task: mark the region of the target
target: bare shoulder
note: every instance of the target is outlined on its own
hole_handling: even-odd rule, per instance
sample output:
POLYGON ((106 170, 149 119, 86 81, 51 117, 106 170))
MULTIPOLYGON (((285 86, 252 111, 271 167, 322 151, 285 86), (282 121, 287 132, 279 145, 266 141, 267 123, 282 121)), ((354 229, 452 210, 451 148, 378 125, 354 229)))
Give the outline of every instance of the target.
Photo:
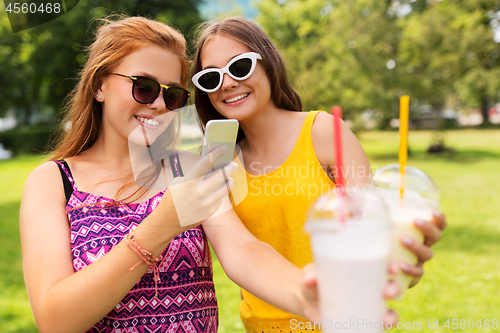
MULTIPOLYGON (((312 133, 313 141, 320 142, 327 142, 332 151, 334 144, 333 139, 334 129, 333 122, 334 120, 332 115, 325 112, 319 112, 316 117, 312 127, 312 133)), ((358 145, 359 143, 357 139, 350 129, 343 120, 340 120, 341 127, 342 133, 343 144, 349 146, 354 145, 358 145)))
POLYGON ((56 163, 50 161, 39 166, 32 171, 26 180, 21 201, 20 216, 21 226, 25 223, 31 223, 35 220, 40 221, 48 218, 54 221, 54 214, 65 218, 65 211, 66 201, 62 179, 60 172, 56 163))
POLYGON ((58 194, 63 195, 63 191, 61 174, 58 167, 56 163, 52 161, 48 161, 35 168, 29 175, 25 183, 23 195, 24 197, 24 192, 38 191, 42 191, 47 194, 54 195, 58 194))
POLYGON ((333 134, 333 117, 329 114, 325 112, 319 112, 316 116, 312 126, 311 133, 315 153, 319 161, 324 167, 328 167, 334 165, 333 134))
POLYGON ((312 127, 312 131, 313 139, 316 138, 320 139, 325 137, 328 135, 330 139, 331 137, 332 139, 333 131, 333 116, 325 112, 319 112, 316 116, 312 127))
MULTIPOLYGON (((332 168, 335 164, 333 116, 324 112, 319 112, 312 127, 312 139, 315 152, 318 159, 324 167, 332 168)), ((369 163, 365 153, 361 145, 355 136, 346 124, 341 119, 342 141, 344 161, 345 166, 360 168, 367 171, 361 176, 345 176, 353 184, 364 183, 369 175, 369 163)))

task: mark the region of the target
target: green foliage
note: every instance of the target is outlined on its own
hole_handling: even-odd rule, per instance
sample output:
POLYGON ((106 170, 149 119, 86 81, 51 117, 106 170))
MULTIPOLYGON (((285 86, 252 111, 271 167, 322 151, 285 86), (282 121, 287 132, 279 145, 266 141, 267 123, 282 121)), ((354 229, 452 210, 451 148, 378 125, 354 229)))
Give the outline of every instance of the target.
POLYGON ((442 108, 446 102, 446 98, 451 95, 456 95, 464 107, 486 108, 482 115, 487 117, 487 106, 485 102, 488 98, 495 97, 500 86, 500 72, 499 63, 500 45, 494 41, 493 31, 490 26, 490 11, 496 8, 496 2, 490 1, 475 2, 469 1, 445 1, 441 3, 435 2, 431 3, 426 10, 419 15, 410 15, 400 21, 404 36, 400 44, 399 62, 408 70, 402 74, 406 87, 411 85, 415 97, 426 100, 438 109, 442 108))
POLYGON ((0 87, 0 117, 10 108, 15 108, 18 119, 22 124, 28 124, 32 113, 49 108, 57 117, 64 99, 76 83, 75 78, 85 59, 83 49, 91 43, 96 26, 94 19, 116 12, 123 13, 133 16, 138 15, 169 22, 186 35, 192 27, 202 21, 197 8, 201 0, 171 1, 152 0, 148 1, 122 0, 118 1, 81 1, 72 10, 56 19, 36 27, 17 33, 11 33, 9 22, 4 8, 0 8, 0 87))
POLYGON ((387 61, 393 59, 397 44, 398 28, 391 19, 387 17, 388 3, 373 0, 351 1, 288 1, 282 6, 273 1, 262 0, 261 14, 258 19, 266 31, 272 32, 271 36, 282 49, 285 57, 297 73, 293 78, 296 87, 304 87, 305 109, 324 109, 329 110, 332 105, 338 104, 342 106, 347 118, 354 118, 353 113, 367 109, 381 110, 387 113, 396 101, 400 91, 397 87, 397 76, 386 67, 387 61), (277 11, 281 13, 280 19, 274 21, 271 16, 277 11), (282 35, 286 36, 284 44, 282 35))
POLYGON ((421 104, 430 104, 434 110, 442 110, 450 101, 457 100, 465 107, 481 107, 485 116, 486 101, 497 97, 500 86, 500 45, 495 42, 491 25, 498 19, 495 14, 500 8, 497 1, 489 0, 478 1, 472 0, 453 1, 401 0, 380 1, 376 0, 262 0, 257 20, 279 47, 294 73, 290 76, 304 99, 305 110, 321 109, 329 110, 332 105, 338 104, 342 106, 347 118, 353 119, 355 114, 368 109, 384 114, 381 121, 382 126, 387 125, 389 119, 398 116, 399 95, 408 94, 412 99, 412 107, 416 108, 421 104))
POLYGON ((22 127, 0 133, 0 141, 4 144, 5 148, 12 151, 16 154, 22 153, 33 154, 44 152, 48 143, 53 139, 56 134, 50 126, 36 126, 32 127, 24 126, 22 127))
POLYGON ((25 82, 26 73, 22 71, 22 60, 20 56, 23 42, 21 34, 11 34, 10 27, 8 18, 3 8, 0 11, 0 85, 3 89, 0 89, 0 117, 10 108, 17 105, 20 108, 25 107, 22 99, 23 90, 30 89, 22 82, 25 82), (12 73, 17 73, 17 75, 12 75, 12 73))

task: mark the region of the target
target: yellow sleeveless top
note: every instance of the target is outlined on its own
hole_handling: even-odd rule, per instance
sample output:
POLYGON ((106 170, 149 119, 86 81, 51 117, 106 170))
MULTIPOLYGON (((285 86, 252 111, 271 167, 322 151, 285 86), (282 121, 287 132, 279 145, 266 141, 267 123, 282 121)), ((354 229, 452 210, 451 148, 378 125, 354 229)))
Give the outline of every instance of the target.
MULTIPOLYGON (((247 173, 248 193, 244 200, 236 206, 234 210, 251 233, 260 240, 269 244, 288 260, 300 268, 313 261, 310 245, 309 235, 304 231, 304 225, 309 207, 314 199, 330 190, 334 185, 318 160, 314 151, 311 132, 313 123, 319 111, 311 111, 307 115, 294 149, 283 164, 273 171, 262 175, 254 176, 247 173)), ((320 332, 310 328, 312 324, 305 319, 283 311, 263 301, 242 289, 243 299, 239 307, 240 315, 247 333, 260 332, 320 332)))

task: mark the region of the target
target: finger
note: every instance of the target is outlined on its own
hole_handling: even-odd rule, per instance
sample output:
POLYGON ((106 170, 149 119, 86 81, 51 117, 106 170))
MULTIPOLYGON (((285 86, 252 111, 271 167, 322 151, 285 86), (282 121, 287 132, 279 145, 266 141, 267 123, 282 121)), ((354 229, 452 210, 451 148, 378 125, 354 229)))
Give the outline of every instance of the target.
POLYGON ((234 181, 232 178, 228 178, 227 181, 224 181, 223 184, 219 185, 216 189, 209 193, 206 199, 210 200, 211 201, 210 205, 212 202, 216 202, 221 200, 229 194, 228 189, 228 187, 230 191, 232 189, 234 185, 234 181))
POLYGON ((401 290, 399 283, 395 281, 391 280, 392 281, 388 281, 384 288, 384 298, 388 299, 392 299, 398 296, 401 290))
POLYGON ((433 251, 426 245, 420 243, 414 240, 408 236, 405 236, 401 237, 401 244, 405 247, 411 251, 416 255, 420 262, 424 262, 427 261, 432 258, 433 254, 433 251))
POLYGON ((398 262, 390 260, 388 264, 387 271, 390 275, 397 275, 401 273, 400 264, 399 266, 398 262))
POLYGON ((236 163, 232 162, 223 168, 209 174, 205 177, 204 178, 204 185, 207 191, 211 191, 218 187, 223 183, 226 182, 230 175, 237 170, 238 166, 236 163))
POLYGON ((417 228, 421 230, 424 236, 424 244, 428 246, 430 246, 435 243, 440 239, 442 234, 441 231, 434 223, 422 220, 423 219, 416 219, 414 224, 417 228))
POLYGON ((396 327, 399 318, 397 314, 394 310, 390 309, 388 309, 384 315, 382 321, 383 319, 384 324, 384 328, 395 327, 396 327), (393 325, 389 325, 388 327, 387 323, 391 323, 393 325))
POLYGON ((220 208, 222 204, 222 198, 216 201, 212 204, 212 210, 210 215, 207 219, 211 218, 220 208))
MULTIPOLYGON (((213 216, 221 207, 224 198, 228 196, 228 187, 230 191, 231 190, 233 186, 233 181, 230 177, 225 183, 215 190, 210 193, 205 199, 206 201, 207 199, 206 205, 211 206, 212 207, 209 216, 207 219, 213 216)), ((224 211, 219 212, 223 214, 224 211)))
POLYGON ((304 266, 301 286, 306 299, 313 300, 318 299, 317 280, 317 275, 316 266, 312 263, 304 266))
POLYGON ((321 313, 319 305, 318 277, 315 263, 311 263, 303 267, 302 271, 301 290, 305 301, 305 305, 304 310, 307 318, 313 322, 317 322, 321 321, 321 313))
POLYGON ((440 230, 444 230, 447 226, 446 218, 444 214, 441 211, 437 210, 433 212, 433 218, 432 223, 434 223, 440 230))
POLYGON ((212 170, 213 165, 215 161, 222 157, 227 150, 227 147, 223 146, 218 146, 218 147, 209 152, 208 154, 200 159, 193 169, 189 174, 189 179, 193 179, 205 176, 208 172, 212 170))
POLYGON ((424 271, 423 268, 422 263, 420 263, 416 265, 411 265, 407 263, 403 262, 400 266, 402 271, 406 274, 415 277, 420 277, 422 276, 424 271))

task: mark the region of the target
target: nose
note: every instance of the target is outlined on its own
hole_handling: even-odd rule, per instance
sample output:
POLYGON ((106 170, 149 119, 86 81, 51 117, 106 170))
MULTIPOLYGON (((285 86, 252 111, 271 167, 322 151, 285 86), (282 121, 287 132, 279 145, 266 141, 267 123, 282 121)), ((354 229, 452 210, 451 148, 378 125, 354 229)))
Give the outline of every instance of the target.
POLYGON ((165 91, 165 88, 162 87, 159 94, 156 99, 152 102, 148 104, 148 107, 160 113, 165 113, 167 109, 165 102, 163 98, 163 95, 165 91))
POLYGON ((239 85, 239 81, 235 80, 226 73, 223 76, 223 80, 221 88, 223 89, 221 90, 227 90, 238 87, 239 85))

